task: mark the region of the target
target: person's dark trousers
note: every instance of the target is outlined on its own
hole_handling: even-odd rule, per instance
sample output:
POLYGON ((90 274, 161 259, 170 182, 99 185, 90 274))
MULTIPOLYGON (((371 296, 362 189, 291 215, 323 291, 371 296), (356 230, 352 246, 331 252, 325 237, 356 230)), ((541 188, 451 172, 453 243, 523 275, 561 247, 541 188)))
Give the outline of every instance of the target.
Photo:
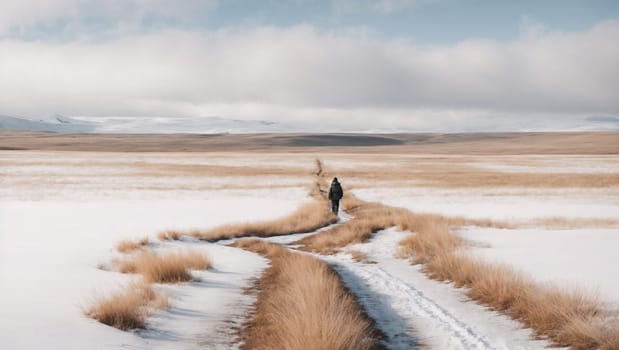
POLYGON ((331 200, 332 208, 332 212, 337 215, 339 210, 339 200, 331 200))

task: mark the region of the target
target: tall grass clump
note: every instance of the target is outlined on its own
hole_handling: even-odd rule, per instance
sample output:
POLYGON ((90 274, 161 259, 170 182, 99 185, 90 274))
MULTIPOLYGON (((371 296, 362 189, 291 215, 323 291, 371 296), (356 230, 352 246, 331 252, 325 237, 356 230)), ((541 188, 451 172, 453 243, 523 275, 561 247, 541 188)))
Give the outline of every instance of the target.
POLYGON ((180 231, 172 230, 167 230, 159 233, 158 236, 159 240, 164 241, 180 240, 182 234, 180 231))
POLYGON ((244 328, 243 339, 245 349, 311 349, 378 349, 377 332, 373 330, 373 325, 340 280, 338 275, 325 263, 313 257, 290 252, 278 245, 258 240, 242 240, 235 242, 235 246, 261 254, 271 259, 271 265, 257 282, 259 292, 254 314, 244 328))
POLYGON ((85 310, 86 315, 102 323, 122 330, 126 330, 140 328, 145 328, 145 318, 159 308, 169 307, 167 298, 155 292, 150 284, 138 283, 130 283, 124 290, 108 296, 99 298, 94 301, 92 306, 85 310))
POLYGON ((331 213, 328 203, 323 200, 317 200, 302 205, 290 215, 278 219, 255 223, 248 223, 225 225, 204 231, 193 231, 191 235, 202 240, 209 241, 214 241, 225 239, 254 236, 259 237, 265 237, 290 234, 311 232, 330 224, 337 222, 339 218, 331 213))
POLYGON ((141 274, 146 282, 169 283, 185 282, 194 280, 190 270, 203 270, 211 267, 211 261, 204 255, 196 251, 175 252, 164 254, 157 254, 149 250, 140 252, 139 254, 128 259, 117 262, 120 272, 125 273, 134 273, 141 274))
POLYGON ((145 237, 141 239, 136 241, 124 240, 118 243, 116 246, 117 251, 121 253, 129 253, 146 246, 150 243, 148 237, 145 237))

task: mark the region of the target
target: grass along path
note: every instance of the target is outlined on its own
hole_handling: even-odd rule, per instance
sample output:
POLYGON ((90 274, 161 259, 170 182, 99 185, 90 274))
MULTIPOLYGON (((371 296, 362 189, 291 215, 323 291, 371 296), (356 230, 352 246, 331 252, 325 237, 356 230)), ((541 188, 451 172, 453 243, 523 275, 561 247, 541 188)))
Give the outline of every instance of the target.
POLYGON ((352 295, 340 280, 338 275, 325 263, 320 260, 305 254, 294 253, 280 245, 256 239, 243 239, 235 242, 233 246, 255 252, 270 259, 271 265, 257 282, 259 292, 254 313, 245 326, 242 338, 244 349, 279 349, 288 350, 305 349, 309 350, 330 349, 336 350, 353 349, 362 350, 381 349, 379 338, 380 334, 373 326, 373 321, 367 317, 352 295))
MULTIPOLYGON (((506 267, 479 262, 465 253, 467 242, 451 231, 464 225, 495 227, 508 227, 504 223, 482 220, 472 220, 428 214, 416 214, 407 210, 358 200, 348 193, 342 207, 354 216, 349 220, 298 240, 301 250, 332 255, 349 244, 367 242, 375 232, 394 226, 402 230, 414 232, 400 243, 400 256, 408 259, 414 264, 423 264, 423 270, 429 278, 454 282, 456 286, 466 288, 469 297, 511 317, 534 330, 537 335, 550 338, 556 345, 569 346, 576 349, 619 349, 619 337, 614 324, 607 323, 606 313, 594 298, 574 292, 539 286, 506 267)), ((347 349, 353 344, 352 348, 369 349, 379 347, 372 324, 340 281, 337 274, 324 263, 305 255, 293 254, 284 248, 258 240, 238 240, 234 245, 263 255, 272 259, 272 265, 263 276, 259 285, 261 291, 254 318, 246 327, 245 343, 247 348, 274 347, 288 349, 307 348, 307 344, 313 344, 304 334, 309 331, 319 348, 347 349), (328 325, 311 328, 314 323, 328 325)), ((179 239, 183 234, 210 241, 251 236, 270 237, 313 232, 338 220, 328 212, 328 206, 324 199, 326 174, 321 163, 317 161, 316 183, 312 190, 315 201, 280 219, 266 222, 228 225, 205 231, 196 231, 187 233, 165 232, 160 235, 161 240, 179 239)), ((475 346, 493 348, 483 337, 478 337, 468 327, 457 322, 445 321, 446 326, 454 325, 454 337, 461 339, 464 347, 475 346)), ((432 305, 428 300, 415 298, 415 290, 394 283, 393 279, 383 276, 383 284, 402 291, 402 295, 409 295, 409 302, 417 302, 418 309, 430 310, 420 305, 432 305)), ((349 268, 348 272, 340 266, 339 271, 350 274, 347 279, 361 278, 370 270, 349 268)), ((428 314, 450 321, 448 311, 437 308, 428 314)), ((380 279, 380 271, 373 271, 374 276, 380 279)))
POLYGON ((370 203, 359 200, 348 194, 342 206, 355 217, 341 225, 298 240, 299 249, 322 254, 334 254, 350 244, 367 242, 375 233, 389 227, 395 227, 412 233, 400 242, 399 256, 410 260, 412 264, 422 264, 424 273, 431 279, 453 282, 457 287, 465 288, 468 297, 506 315, 532 329, 537 336, 546 337, 558 346, 566 346, 576 349, 619 349, 619 322, 616 316, 610 314, 595 297, 577 291, 550 286, 536 284, 530 278, 504 265, 486 263, 472 257, 466 253, 467 242, 454 233, 457 228, 467 225, 490 227, 510 227, 504 223, 487 220, 474 220, 430 214, 416 214, 406 209, 390 207, 379 203, 370 203))

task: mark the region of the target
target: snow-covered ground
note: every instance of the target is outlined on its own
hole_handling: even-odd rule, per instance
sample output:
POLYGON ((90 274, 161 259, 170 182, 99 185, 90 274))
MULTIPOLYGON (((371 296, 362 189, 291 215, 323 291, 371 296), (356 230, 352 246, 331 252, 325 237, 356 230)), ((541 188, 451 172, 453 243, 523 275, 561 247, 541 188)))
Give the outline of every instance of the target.
MULTIPOLYGON (((522 329, 518 323, 503 315, 490 311, 485 307, 472 302, 464 302, 468 299, 464 294, 463 290, 455 288, 450 284, 429 280, 420 270, 421 266, 412 266, 405 260, 394 257, 398 244, 408 233, 400 232, 395 229, 389 229, 377 233, 370 242, 349 246, 354 249, 368 254, 368 260, 377 264, 360 264, 352 260, 349 255, 343 253, 327 258, 350 286, 363 286, 355 289, 365 295, 366 305, 377 314, 377 318, 387 322, 387 329, 391 330, 401 328, 388 313, 389 308, 382 307, 372 308, 373 300, 379 300, 397 311, 396 312, 414 332, 407 332, 419 342, 433 349, 541 349, 549 344, 544 341, 537 341, 532 339, 530 330, 522 329)), ((409 348, 406 343, 397 343, 401 349, 409 348)), ((405 328, 394 334, 402 336, 405 328)))
MULTIPOLYGON (((367 312, 387 338, 385 346, 390 349, 411 349, 417 346, 435 349, 541 349, 548 346, 549 342, 533 339, 531 331, 522 328, 520 324, 499 313, 490 311, 485 307, 469 301, 462 289, 455 288, 452 284, 429 280, 421 270, 421 266, 413 266, 407 261, 396 257, 399 241, 410 233, 391 228, 376 233, 372 239, 366 243, 349 245, 342 253, 331 256, 312 254, 333 266, 367 312), (356 262, 345 250, 354 250, 366 253, 369 264, 356 262)), ((284 244, 288 244, 310 234, 300 234, 288 236, 266 238, 269 241, 284 244)), ((344 222, 348 215, 343 214, 344 222)))
POLYGON ((512 221, 523 221, 548 217, 585 218, 619 218, 619 193, 614 189, 541 189, 526 190, 520 189, 459 189, 453 190, 412 187, 410 188, 379 188, 361 189, 354 191, 361 199, 380 202, 393 206, 407 208, 416 212, 424 212, 437 213, 453 216, 462 216, 470 218, 490 219, 512 221))
POLYGON ((612 304, 610 307, 619 311, 619 279, 613 276, 619 276, 619 258, 617 252, 619 248, 619 229, 576 229, 560 230, 526 229, 508 230, 489 228, 470 227, 459 231, 463 236, 472 240, 489 244, 489 248, 481 246, 473 248, 473 253, 493 262, 499 262, 513 266, 542 282, 549 282, 568 288, 575 288, 600 296, 603 300, 612 304))
MULTIPOLYGON (((207 253, 215 265, 211 271, 196 272, 203 282, 156 287, 171 297, 172 309, 160 311, 148 319, 148 331, 122 332, 89 319, 81 313, 93 296, 115 290, 135 277, 96 268, 117 256, 113 246, 120 240, 147 237, 156 242, 156 234, 162 230, 204 228, 231 222, 265 220, 286 215, 306 199, 315 157, 283 154, 198 154, 54 152, 6 152, 0 153, 0 329, 0 349, 35 349, 52 346, 71 349, 96 348, 233 348, 234 334, 253 299, 241 291, 267 265, 265 260, 254 254, 219 244, 178 242, 156 243, 156 249, 174 249, 191 246, 207 253), (144 165, 195 165, 236 166, 309 171, 305 176, 214 176, 197 172, 173 174, 143 174, 144 165)), ((350 247, 366 253, 376 264, 357 264, 346 253, 323 258, 334 266, 387 336, 391 348, 408 348, 415 343, 438 349, 529 349, 545 347, 546 342, 531 340, 530 330, 467 299, 462 291, 444 283, 428 280, 418 268, 392 256, 404 233, 391 229, 378 233, 370 242, 350 247)), ((614 276, 619 274, 619 260, 614 252, 619 245, 617 228, 550 230, 530 226, 511 230, 465 228, 460 233, 467 238, 489 244, 471 251, 482 258, 505 263, 532 275, 539 280, 596 290, 608 303, 618 303, 619 287, 614 276)), ((520 223, 546 217, 619 219, 619 190, 615 188, 510 188, 450 189, 392 186, 382 180, 379 185, 354 190, 360 198, 424 212, 503 220, 520 223)), ((552 156, 547 164, 543 157, 469 157, 461 162, 494 171, 541 171, 584 173, 589 169, 612 174, 617 167, 617 157, 552 156)), ((344 168, 392 166, 418 161, 449 162, 459 156, 442 156, 437 161, 426 155, 397 155, 376 156, 332 154, 321 157, 328 168, 332 163, 344 168)), ((286 244, 298 239, 299 235, 269 239, 286 244)))
POLYGON ((213 271, 199 272, 202 282, 185 285, 158 287, 165 293, 170 293, 171 309, 159 312, 148 320, 149 330, 139 333, 123 332, 86 318, 81 311, 91 303, 93 297, 115 290, 135 277, 98 269, 98 264, 109 262, 117 253, 113 252, 115 244, 121 239, 135 239, 147 236, 156 242, 155 233, 168 228, 186 229, 210 227, 229 222, 262 220, 279 217, 295 209, 305 197, 266 196, 246 190, 245 195, 212 194, 204 200, 168 200, 146 201, 140 200, 76 201, 0 201, 0 349, 30 349, 53 348, 74 349, 97 348, 103 349, 128 347, 141 349, 162 348, 229 348, 235 340, 234 334, 230 334, 243 318, 246 307, 254 301, 242 291, 266 265, 266 261, 255 254, 214 244, 192 244, 208 254, 214 264, 213 271))
MULTIPOLYGON (((619 274, 619 257, 616 253, 619 246, 619 228, 579 228, 555 230, 538 227, 529 227, 505 230, 485 228, 469 228, 461 231, 465 237, 484 243, 490 247, 473 249, 472 253, 488 259, 501 262, 519 269, 541 281, 579 288, 599 295, 603 301, 619 305, 619 285, 616 278, 608 278, 619 274)), ((482 219, 487 218, 520 224, 550 217, 592 219, 619 219, 619 198, 612 189, 585 189, 533 190, 520 195, 512 194, 496 195, 497 190, 487 189, 481 191, 464 189, 452 190, 417 188, 400 189, 387 188, 383 189, 360 189, 355 192, 364 200, 377 201, 394 206, 407 208, 416 212, 425 212, 482 219)))

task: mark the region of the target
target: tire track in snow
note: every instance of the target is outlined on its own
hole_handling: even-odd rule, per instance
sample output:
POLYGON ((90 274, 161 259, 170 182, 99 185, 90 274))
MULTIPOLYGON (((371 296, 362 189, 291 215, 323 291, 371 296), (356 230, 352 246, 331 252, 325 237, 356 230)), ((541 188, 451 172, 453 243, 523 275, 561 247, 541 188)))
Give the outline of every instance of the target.
POLYGON ((324 260, 330 263, 342 277, 344 281, 358 297, 362 304, 389 338, 388 347, 394 349, 411 348, 410 344, 403 342, 407 336, 410 337, 410 329, 402 326, 393 321, 393 310, 397 310, 400 318, 406 320, 411 326, 421 322, 430 322, 433 328, 437 329, 447 339, 449 348, 458 349, 496 349, 487 338, 476 333, 472 327, 456 318, 434 301, 412 286, 391 275, 376 265, 367 265, 345 260, 341 257, 330 257, 318 255, 324 260), (365 288, 359 288, 359 282, 355 281, 355 277, 361 279, 365 284, 365 288), (391 305, 389 309, 384 308, 385 303, 391 305), (370 302, 373 300, 381 300, 382 302, 370 302))

